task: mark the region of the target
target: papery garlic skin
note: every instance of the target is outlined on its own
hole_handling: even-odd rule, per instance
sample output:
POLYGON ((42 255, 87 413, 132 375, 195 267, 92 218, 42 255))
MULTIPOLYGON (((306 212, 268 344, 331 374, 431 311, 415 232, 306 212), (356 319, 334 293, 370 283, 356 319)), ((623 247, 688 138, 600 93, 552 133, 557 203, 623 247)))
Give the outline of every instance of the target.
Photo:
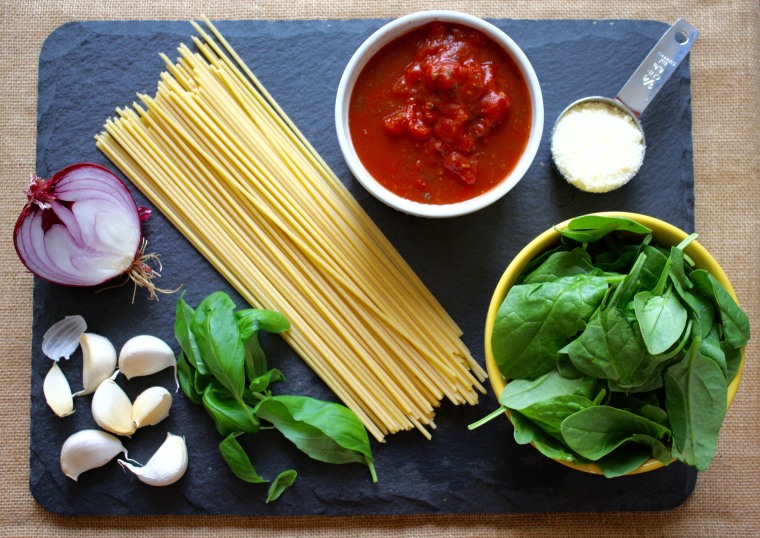
POLYGON ((132 404, 129 398, 120 386, 115 382, 112 377, 101 382, 93 396, 91 405, 92 415, 98 426, 110 432, 118 435, 131 436, 136 430, 132 417, 132 404))
POLYGON ((92 333, 84 333, 80 338, 79 342, 82 348, 83 360, 83 370, 82 379, 84 388, 80 391, 74 394, 75 396, 86 395, 95 391, 102 382, 112 376, 116 368, 117 356, 115 348, 108 338, 92 333))
POLYGON ((184 437, 168 433, 164 442, 144 466, 140 467, 123 460, 118 460, 121 466, 128 469, 136 475, 140 481, 153 486, 165 486, 175 483, 184 475, 188 464, 188 454, 184 437))
POLYGON ((44 354, 53 360, 57 362, 60 358, 69 359, 72 353, 77 349, 81 335, 86 331, 87 325, 83 317, 79 315, 67 316, 63 319, 53 324, 44 334, 41 347, 44 354))
POLYGON ((62 417, 70 415, 74 412, 73 396, 67 379, 56 361, 54 362, 43 383, 43 392, 49 406, 57 416, 62 417))
POLYGON ((140 335, 132 338, 125 343, 120 351, 118 362, 119 371, 128 378, 151 375, 170 367, 174 367, 175 378, 177 382, 177 365, 175 356, 170 346, 160 339, 151 335, 140 335))
POLYGON ((127 450, 118 438, 113 435, 99 430, 89 429, 72 434, 63 444, 60 456, 61 469, 66 476, 77 481, 80 474, 91 469, 105 465, 118 454, 122 453, 128 458, 127 450))
POLYGON ((159 423, 169 415, 170 408, 172 404, 172 396, 164 387, 156 386, 147 389, 138 395, 135 399, 132 405, 132 419, 136 428, 148 426, 152 426, 159 423))

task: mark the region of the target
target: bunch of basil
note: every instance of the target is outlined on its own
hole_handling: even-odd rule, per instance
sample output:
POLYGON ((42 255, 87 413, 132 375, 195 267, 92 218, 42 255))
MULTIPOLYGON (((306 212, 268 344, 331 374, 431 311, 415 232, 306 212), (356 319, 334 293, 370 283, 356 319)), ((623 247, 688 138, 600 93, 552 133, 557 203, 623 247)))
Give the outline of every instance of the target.
POLYGON ((548 457, 577 463, 596 462, 607 477, 623 475, 652 457, 667 465, 674 458, 704 471, 714 458, 718 436, 727 408, 727 386, 737 373, 750 332, 748 318, 717 279, 702 269, 695 269, 683 250, 697 234, 669 249, 653 244, 650 229, 630 219, 590 215, 573 219, 561 234, 560 245, 531 261, 504 300, 498 312, 491 341, 494 358, 508 383, 498 400, 502 407, 471 426, 476 427, 509 409, 518 444, 532 443, 548 457))
MULTIPOLYGON (((269 388, 272 383, 285 379, 278 369, 269 369, 258 338, 259 329, 275 334, 290 329, 289 321, 279 312, 260 309, 237 309, 231 298, 224 292, 215 292, 204 299, 195 310, 181 297, 177 304, 174 332, 182 350, 178 358, 178 377, 184 393, 194 403, 203 406, 214 421, 217 430, 224 438, 218 447, 222 456, 235 476, 252 483, 270 482, 258 474, 237 438, 244 433, 255 434, 263 427, 277 429, 298 448, 312 458, 327 463, 360 463, 368 465, 373 481, 377 481, 367 431, 354 413, 343 405, 303 396, 273 395, 269 388)), ((267 502, 275 499, 296 480, 295 470, 286 470, 279 474, 270 486, 267 502)))

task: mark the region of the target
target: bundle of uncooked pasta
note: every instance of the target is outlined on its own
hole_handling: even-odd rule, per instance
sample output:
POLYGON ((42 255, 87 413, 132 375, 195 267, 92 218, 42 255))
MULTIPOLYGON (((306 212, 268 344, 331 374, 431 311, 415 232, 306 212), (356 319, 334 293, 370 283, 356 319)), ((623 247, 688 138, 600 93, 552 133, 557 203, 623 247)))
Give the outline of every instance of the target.
POLYGON ((104 131, 96 136, 97 145, 253 307, 276 309, 290 320, 292 328, 284 337, 296 352, 361 420, 376 439, 383 440, 386 434, 417 428, 429 437, 435 409, 442 399, 474 405, 486 375, 461 341, 459 328, 212 24, 204 20, 211 35, 196 23, 195 51, 181 44, 176 64, 162 54, 167 66, 154 97, 140 95, 140 104, 117 110, 118 117, 107 121, 104 131))

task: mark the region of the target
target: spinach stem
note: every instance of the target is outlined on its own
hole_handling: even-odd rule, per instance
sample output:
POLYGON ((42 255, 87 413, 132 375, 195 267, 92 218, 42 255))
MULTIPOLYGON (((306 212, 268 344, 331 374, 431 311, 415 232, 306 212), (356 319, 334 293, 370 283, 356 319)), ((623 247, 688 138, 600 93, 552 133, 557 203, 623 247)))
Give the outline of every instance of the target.
POLYGON ((473 423, 468 426, 468 430, 473 430, 479 427, 493 419, 506 411, 506 407, 501 406, 495 410, 484 417, 473 423))

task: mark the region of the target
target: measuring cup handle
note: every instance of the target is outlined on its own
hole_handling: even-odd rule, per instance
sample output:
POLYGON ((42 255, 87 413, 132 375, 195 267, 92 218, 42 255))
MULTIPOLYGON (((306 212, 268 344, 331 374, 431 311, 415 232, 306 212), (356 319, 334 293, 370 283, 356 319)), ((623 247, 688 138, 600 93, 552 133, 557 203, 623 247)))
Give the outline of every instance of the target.
POLYGON ((662 37, 627 82, 615 98, 632 111, 638 118, 689 52, 699 34, 698 30, 683 19, 678 19, 662 37))

